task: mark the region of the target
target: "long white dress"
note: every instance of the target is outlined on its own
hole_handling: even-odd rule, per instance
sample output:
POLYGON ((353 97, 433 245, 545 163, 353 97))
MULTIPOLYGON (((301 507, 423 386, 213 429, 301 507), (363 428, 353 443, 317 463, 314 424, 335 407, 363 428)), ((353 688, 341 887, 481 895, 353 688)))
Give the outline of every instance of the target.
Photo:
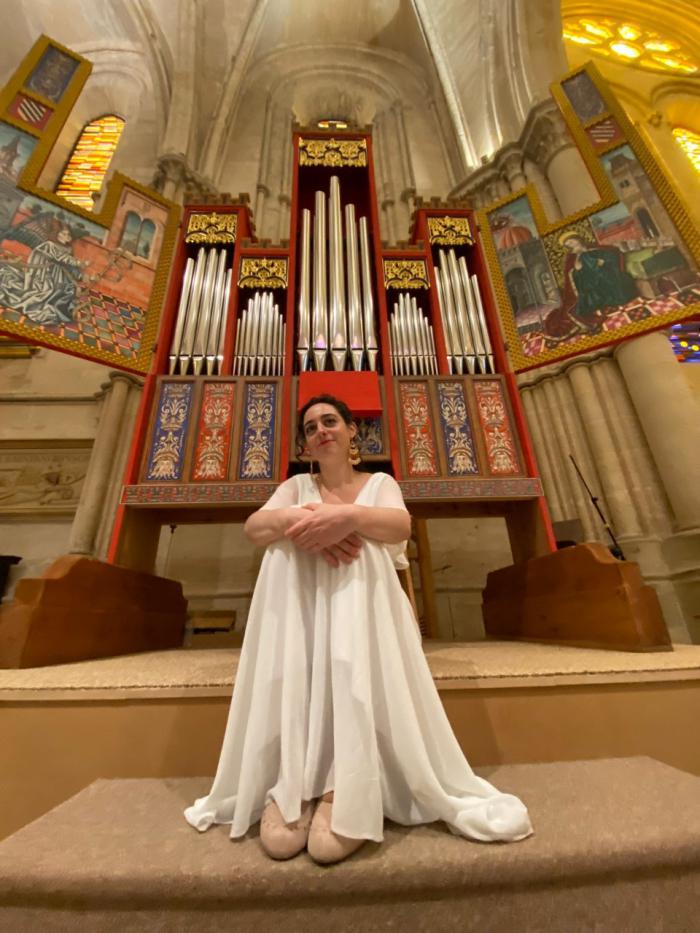
MULTIPOLYGON (((342 836, 382 841, 384 817, 406 826, 443 820, 453 832, 481 841, 515 841, 533 832, 526 808, 516 796, 504 794, 473 773, 454 736, 428 668, 409 601, 401 588, 394 566, 406 566, 405 544, 388 546, 366 539, 357 560, 337 568, 283 540, 267 547, 254 591, 219 764, 211 791, 184 812, 189 823, 202 832, 214 823, 231 823, 231 837, 241 837, 260 818, 266 802, 274 798, 287 822, 299 819, 301 803, 333 790, 332 829, 342 836)), ((385 473, 372 474, 356 499, 356 505, 405 508, 398 483, 385 473)), ((310 475, 289 478, 263 508, 280 508, 320 501, 319 490, 310 475)))

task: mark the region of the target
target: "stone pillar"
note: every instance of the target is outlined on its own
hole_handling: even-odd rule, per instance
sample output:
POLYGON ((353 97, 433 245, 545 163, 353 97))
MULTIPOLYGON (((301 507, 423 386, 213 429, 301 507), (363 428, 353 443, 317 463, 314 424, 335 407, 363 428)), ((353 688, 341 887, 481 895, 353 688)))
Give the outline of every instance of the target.
POLYGON ((655 332, 623 343, 616 349, 616 357, 648 443, 674 514, 678 531, 700 530, 700 485, 698 481, 700 458, 700 409, 684 377, 669 341, 661 332, 655 332))
POLYGON ((567 374, 582 421, 585 426, 588 440, 610 512, 608 519, 617 538, 641 536, 642 532, 633 503, 629 495, 624 469, 619 456, 616 442, 610 432, 600 401, 598 391, 594 383, 588 361, 581 361, 568 369, 567 374))
POLYGON ((402 186, 401 199, 406 203, 409 214, 409 221, 415 205, 415 181, 406 130, 403 105, 400 101, 395 101, 391 108, 396 128, 396 135, 402 170, 402 186))
POLYGON ((567 137, 561 136, 559 140, 559 144, 551 156, 545 168, 545 172, 565 217, 598 201, 600 197, 579 151, 567 137))
POLYGON ((515 192, 527 185, 527 179, 524 170, 522 153, 514 149, 507 152, 499 161, 501 170, 507 182, 511 192, 515 192))
POLYGON ((538 166, 529 159, 525 159, 523 165, 523 169, 528 182, 534 184, 547 217, 550 221, 559 220, 562 216, 562 212, 553 190, 547 178, 538 166))
POLYGON ((69 553, 90 555, 94 553, 95 543, 112 467, 120 441, 130 440, 122 438, 122 425, 130 388, 135 379, 123 373, 110 373, 110 383, 105 386, 105 399, 79 504, 74 517, 69 543, 69 553))
POLYGON ((605 358, 597 361, 592 369, 592 376, 611 434, 616 440, 617 451, 624 470, 628 494, 634 503, 638 519, 646 534, 661 537, 672 534, 672 516, 669 502, 664 492, 658 471, 653 460, 640 423, 616 360, 612 358, 605 358))
POLYGON ((398 220, 396 214, 396 201, 391 170, 385 147, 385 138, 386 120, 385 116, 375 118, 376 136, 376 143, 375 147, 377 171, 377 185, 378 193, 381 189, 381 205, 386 222, 386 235, 390 244, 396 243, 398 232, 398 220))
POLYGON ((521 390, 521 396, 534 448, 539 471, 548 504, 553 521, 561 521, 567 518, 562 502, 547 447, 544 438, 543 427, 538 416, 534 396, 536 391, 533 387, 521 390))

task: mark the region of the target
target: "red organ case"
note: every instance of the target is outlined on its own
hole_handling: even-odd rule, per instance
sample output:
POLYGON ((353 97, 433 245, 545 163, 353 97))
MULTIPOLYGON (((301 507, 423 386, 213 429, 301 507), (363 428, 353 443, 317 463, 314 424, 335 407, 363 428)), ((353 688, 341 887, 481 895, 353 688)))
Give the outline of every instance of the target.
POLYGON ((506 519, 515 562, 550 552, 555 544, 513 373, 509 369, 475 217, 468 208, 433 204, 416 208, 411 241, 389 248, 381 243, 370 134, 299 129, 295 133, 289 244, 273 247, 257 239, 247 204, 186 206, 151 373, 147 379, 111 545, 111 560, 137 569, 152 570, 162 523, 241 521, 268 498, 279 481, 309 465, 297 459, 296 411, 311 396, 325 391, 346 401, 358 418, 361 455, 366 468, 388 471, 400 482, 408 507, 416 518, 447 516, 501 516, 506 519))

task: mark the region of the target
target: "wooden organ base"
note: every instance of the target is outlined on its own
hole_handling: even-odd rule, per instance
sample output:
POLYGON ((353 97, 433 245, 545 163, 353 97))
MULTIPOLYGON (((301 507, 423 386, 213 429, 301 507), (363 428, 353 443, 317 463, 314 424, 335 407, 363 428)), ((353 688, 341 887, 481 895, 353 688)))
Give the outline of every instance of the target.
POLYGON ((39 579, 24 578, 18 582, 14 601, 0 608, 0 668, 26 668, 73 662, 149 650, 163 650, 182 646, 187 616, 187 603, 178 582, 76 555, 60 557, 39 579))
POLYGON ((520 639, 582 647, 642 651, 672 649, 655 590, 643 582, 638 564, 616 560, 602 544, 590 543, 571 547, 518 564, 491 572, 488 576, 483 605, 485 630, 488 636, 497 639, 520 639))

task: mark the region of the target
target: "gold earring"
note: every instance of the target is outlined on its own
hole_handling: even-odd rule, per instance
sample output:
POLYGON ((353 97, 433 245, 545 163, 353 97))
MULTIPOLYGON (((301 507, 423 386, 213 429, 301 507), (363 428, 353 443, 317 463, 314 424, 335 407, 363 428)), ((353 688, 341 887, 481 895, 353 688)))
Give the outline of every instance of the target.
POLYGON ((348 458, 351 465, 355 466, 361 463, 360 451, 353 437, 350 443, 348 451, 348 458))

